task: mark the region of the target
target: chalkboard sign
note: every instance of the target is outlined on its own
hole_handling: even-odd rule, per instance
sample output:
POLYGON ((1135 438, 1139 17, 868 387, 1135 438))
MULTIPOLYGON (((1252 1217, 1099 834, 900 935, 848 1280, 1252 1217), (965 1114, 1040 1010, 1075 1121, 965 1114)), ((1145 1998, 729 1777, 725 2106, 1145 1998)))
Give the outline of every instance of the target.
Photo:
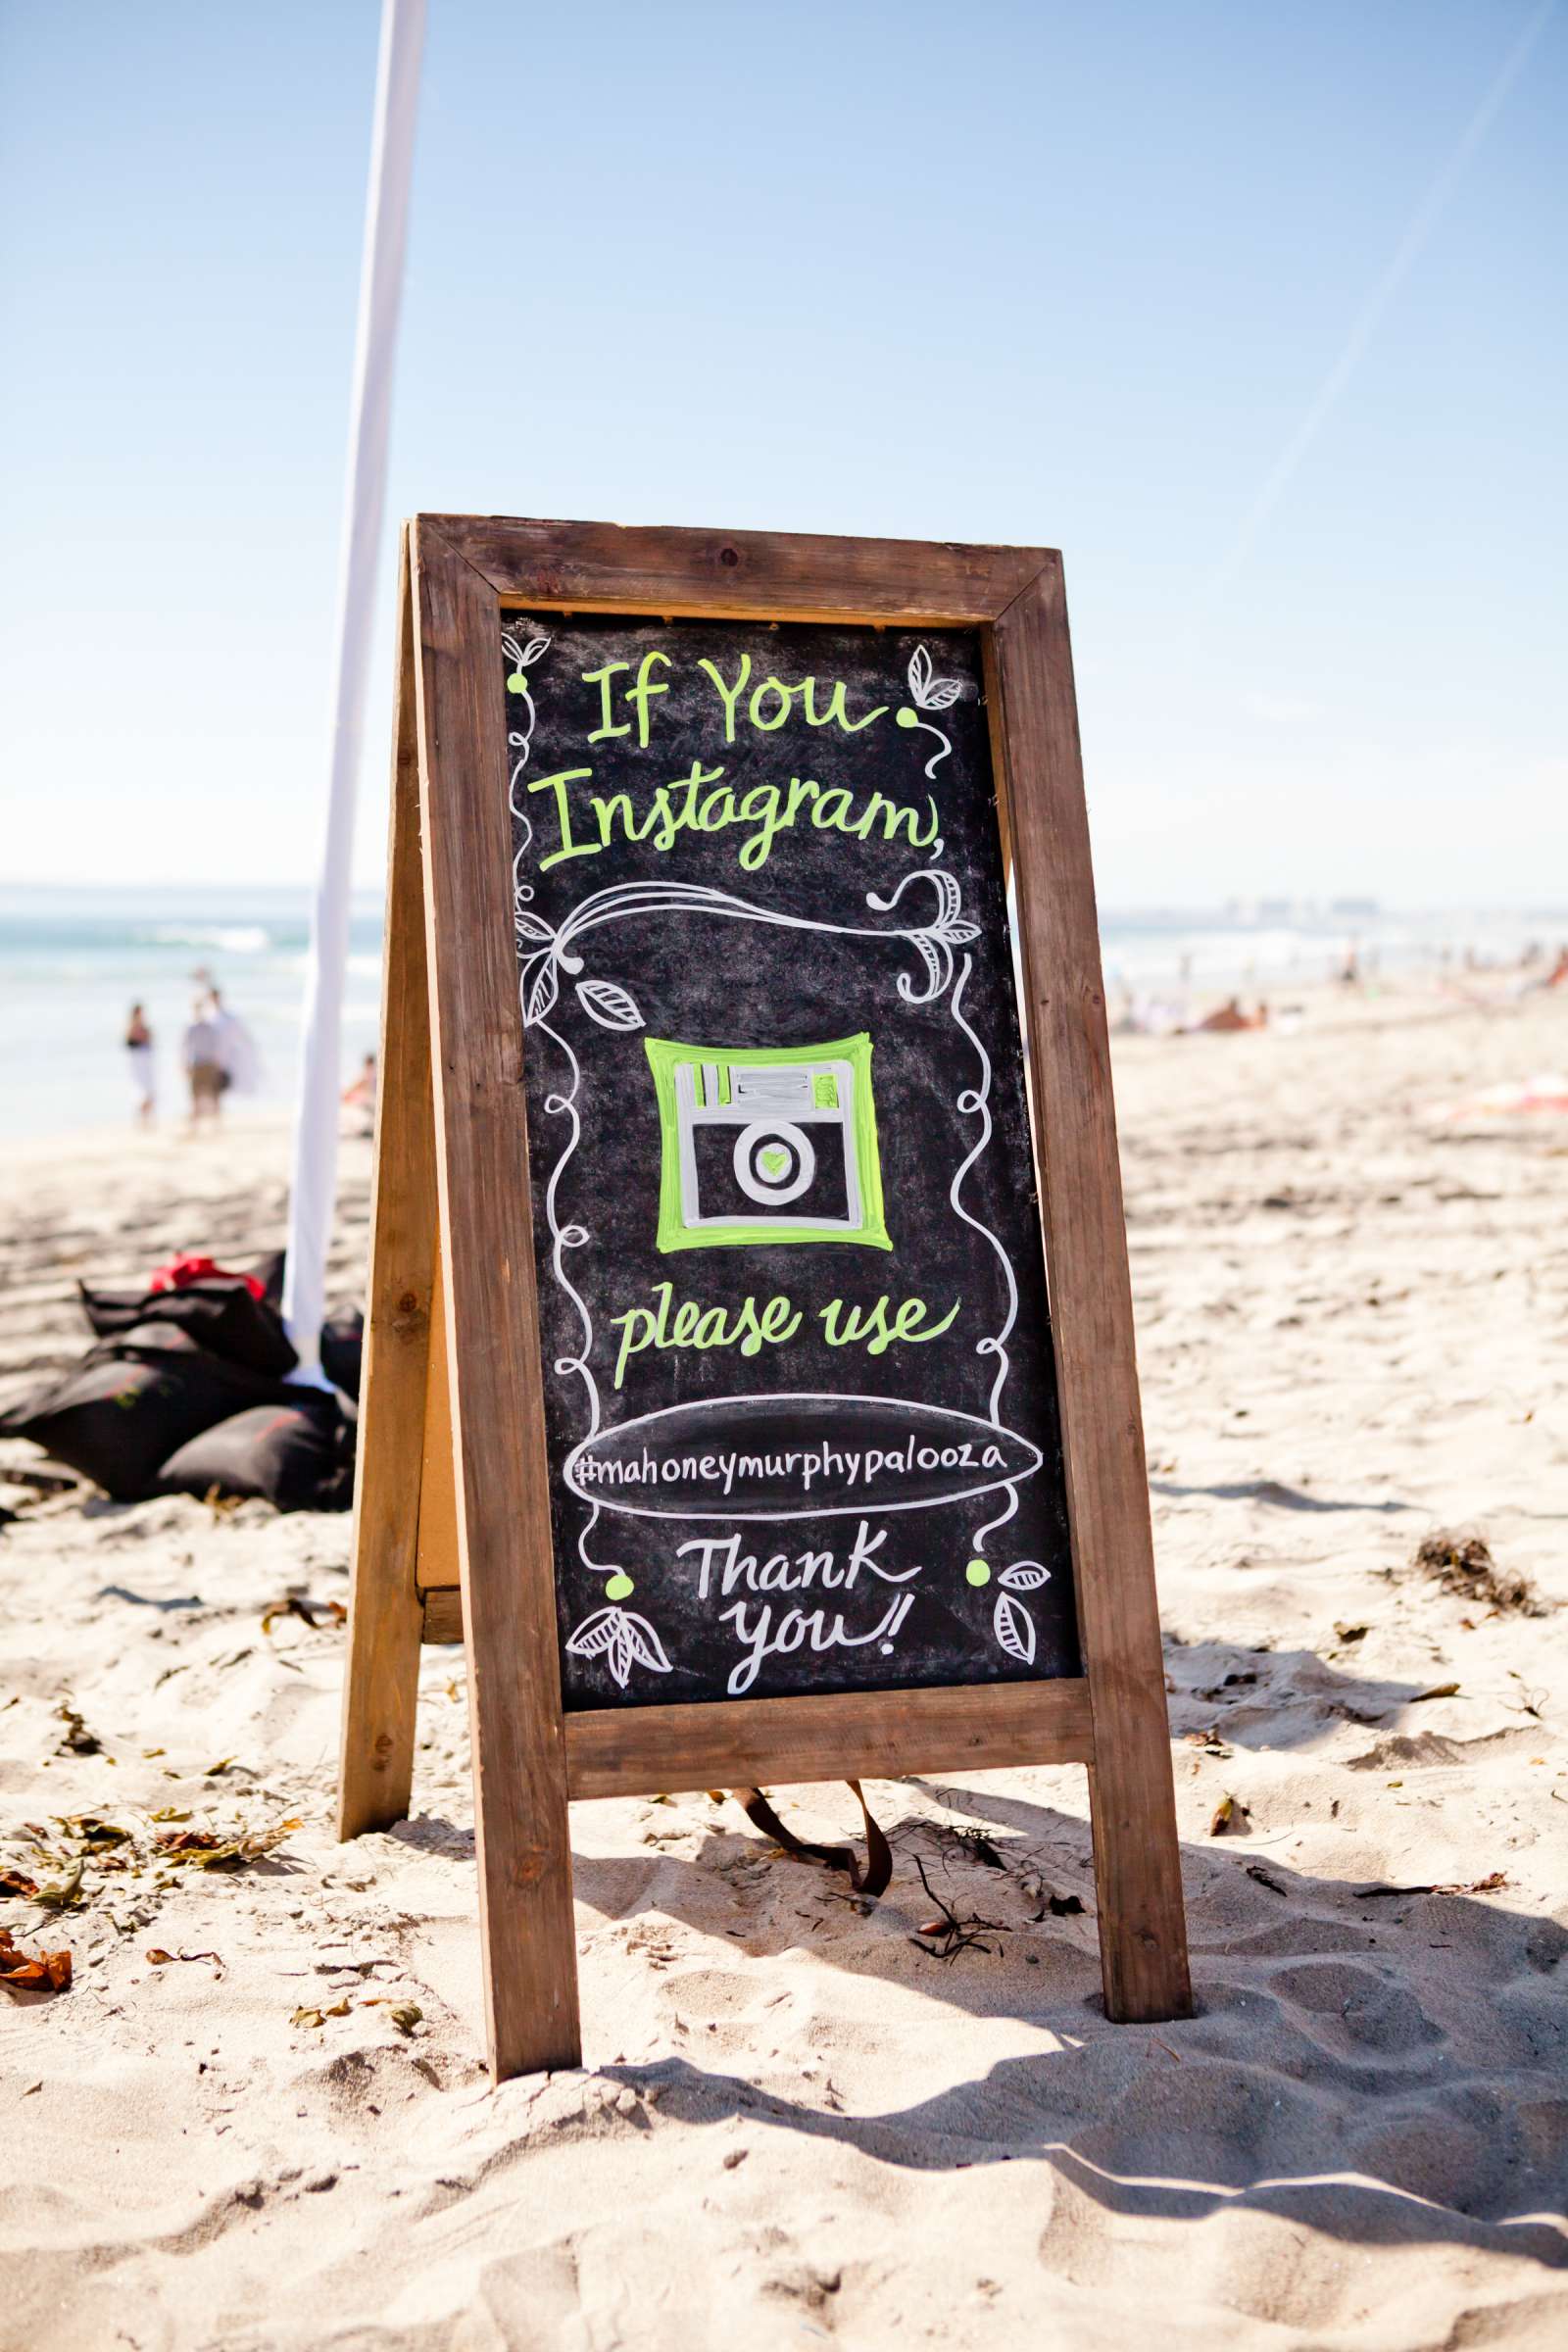
POLYGON ((467 1660, 488 2042, 496 2076, 580 2062, 567 1801, 572 1797, 1036 1763, 1088 1765, 1104 2002, 1115 2020, 1184 2015, 1190 1996, 1106 1030, 1059 558, 1050 552, 425 515, 405 531, 379 1104, 339 1816, 343 1837, 395 1822, 410 1805, 420 1641, 463 1639, 467 1660))
POLYGON ((507 700, 517 951, 564 1700, 568 1708, 1025 1679, 1079 1671, 1061 1451, 980 647, 972 632, 580 616, 563 620, 507 613, 495 646, 507 700))

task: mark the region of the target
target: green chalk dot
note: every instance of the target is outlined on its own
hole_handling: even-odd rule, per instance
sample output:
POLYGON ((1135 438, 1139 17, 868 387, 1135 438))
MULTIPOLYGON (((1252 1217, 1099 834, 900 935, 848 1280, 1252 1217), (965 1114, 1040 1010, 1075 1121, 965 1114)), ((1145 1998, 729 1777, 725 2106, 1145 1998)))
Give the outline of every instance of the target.
POLYGON ((618 1572, 607 1581, 604 1589, 607 1599, 619 1600, 629 1595, 634 1590, 634 1581, 623 1572, 618 1572))
POLYGON ((896 714, 896 722, 899 726, 906 729, 914 727, 920 723, 917 711, 911 708, 906 706, 899 709, 896 714))
POLYGON ((527 675, 519 670, 512 673, 507 680, 508 691, 517 694, 525 692, 528 685, 527 675))
POLYGON ((965 1570, 966 1581, 972 1587, 981 1588, 990 1582, 991 1571, 986 1561, 979 1558, 973 1558, 968 1563, 965 1570))

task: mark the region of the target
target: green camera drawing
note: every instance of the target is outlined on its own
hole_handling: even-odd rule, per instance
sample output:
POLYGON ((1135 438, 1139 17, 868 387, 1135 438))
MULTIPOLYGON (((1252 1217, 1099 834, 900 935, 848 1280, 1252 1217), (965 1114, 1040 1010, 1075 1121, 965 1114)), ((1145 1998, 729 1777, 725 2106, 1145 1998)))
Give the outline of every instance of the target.
POLYGON ((826 1044, 781 1049, 713 1049, 656 1039, 644 1040, 661 1110, 662 1156, 658 1247, 661 1251, 779 1243, 844 1244, 892 1249, 885 1222, 871 1076, 872 1040, 862 1033, 826 1044))

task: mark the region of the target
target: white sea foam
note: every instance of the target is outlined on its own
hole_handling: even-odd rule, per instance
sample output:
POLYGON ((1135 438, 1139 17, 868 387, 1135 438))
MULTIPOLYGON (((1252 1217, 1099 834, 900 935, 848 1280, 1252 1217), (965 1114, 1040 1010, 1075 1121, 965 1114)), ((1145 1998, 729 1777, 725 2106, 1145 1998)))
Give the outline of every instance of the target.
POLYGON ((265 953, 271 944, 271 933, 262 925, 203 926, 184 926, 165 924, 154 928, 147 936, 161 945, 202 948, 233 955, 257 955, 265 953))

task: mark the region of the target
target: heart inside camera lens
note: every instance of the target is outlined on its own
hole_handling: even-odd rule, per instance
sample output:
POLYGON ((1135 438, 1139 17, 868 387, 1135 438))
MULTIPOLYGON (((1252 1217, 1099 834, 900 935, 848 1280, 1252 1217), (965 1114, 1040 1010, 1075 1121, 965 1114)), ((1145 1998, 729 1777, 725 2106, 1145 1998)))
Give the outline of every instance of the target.
POLYGON ((809 1187, 817 1167, 815 1148, 805 1129, 795 1124, 757 1121, 744 1128, 734 1141, 733 1173, 742 1193, 753 1202, 773 1206, 798 1200, 809 1187))

